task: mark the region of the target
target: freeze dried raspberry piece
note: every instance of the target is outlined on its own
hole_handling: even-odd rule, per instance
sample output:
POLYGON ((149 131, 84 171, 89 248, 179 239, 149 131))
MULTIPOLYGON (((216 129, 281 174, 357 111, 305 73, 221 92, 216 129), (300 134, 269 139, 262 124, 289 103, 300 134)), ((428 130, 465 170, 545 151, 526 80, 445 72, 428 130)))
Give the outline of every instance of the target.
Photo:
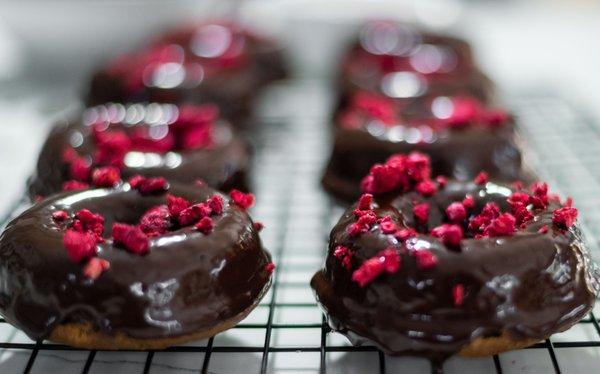
POLYGON ((230 191, 230 196, 235 204, 242 208, 243 209, 247 209, 253 205, 255 199, 253 194, 251 193, 245 193, 235 189, 234 189, 230 191))
POLYGON ((262 231, 264 228, 264 224, 262 222, 256 221, 254 222, 253 223, 253 228, 258 232, 262 231))
POLYGON ((429 180, 424 180, 426 181, 419 182, 416 186, 416 191, 420 194, 425 197, 429 197, 434 195, 437 191, 437 187, 435 183, 429 180))
POLYGON ((487 183, 489 179, 488 173, 484 172, 486 171, 481 171, 474 179, 474 183, 478 185, 483 185, 487 183))
POLYGON ((96 257, 93 257, 89 259, 88 263, 84 266, 83 271, 84 276, 93 280, 97 279, 102 273, 110 268, 110 264, 107 260, 96 257))
POLYGON ((160 177, 150 178, 146 178, 139 175, 131 177, 128 181, 132 188, 136 189, 143 195, 148 195, 156 193, 160 193, 168 190, 169 185, 165 178, 160 177))
POLYGON ((168 212, 172 217, 177 218, 181 212, 190 206, 190 202, 184 198, 168 194, 167 193, 167 202, 168 212))
POLYGON ((62 190, 65 191, 70 191, 83 190, 89 188, 89 185, 86 183, 74 180, 67 180, 69 181, 65 181, 62 185, 62 190))
POLYGON ((357 208, 360 210, 370 210, 372 207, 373 199, 373 195, 368 193, 365 193, 360 196, 357 208))
POLYGON ((112 130, 108 131, 104 130, 99 130, 98 127, 94 127, 94 133, 97 150, 94 155, 94 162, 99 165, 104 165, 118 167, 122 167, 125 155, 132 149, 132 143, 128 135, 124 131, 118 130, 112 130))
POLYGON ((553 215, 552 220, 554 224, 563 229, 567 229, 573 226, 577 218, 578 214, 578 209, 574 208, 566 206, 566 207, 559 208, 553 211, 553 215))
POLYGON ((396 232, 398 228, 397 227, 390 216, 386 216, 379 220, 380 230, 385 234, 392 234, 396 232))
POLYGON ((222 197, 218 195, 213 195, 213 196, 209 198, 207 202, 213 214, 219 215, 222 214, 224 207, 224 201, 222 197))
POLYGON ((145 233, 140 228, 136 226, 120 223, 114 223, 112 227, 112 237, 115 243, 121 245, 130 252, 139 255, 145 255, 149 250, 149 240, 145 233))
POLYGON ((105 166, 107 167, 95 168, 92 173, 92 184, 98 187, 113 187, 119 183, 121 179, 120 171, 118 168, 111 166, 105 166))
POLYGON ((507 236, 511 236, 515 233, 516 229, 515 227, 516 223, 516 219, 512 214, 508 213, 503 213, 498 217, 492 220, 488 226, 485 229, 483 233, 484 236, 494 237, 507 236))
POLYGON ((413 215, 415 219, 418 224, 426 224, 428 220, 430 211, 429 204, 425 203, 420 203, 422 204, 418 204, 413 207, 413 215))
POLYGON ((447 217, 450 222, 455 223, 459 223, 466 219, 467 211, 464 205, 460 202, 454 202, 447 207, 445 211, 447 217))
POLYGON ((178 221, 181 226, 186 226, 191 225, 197 222, 203 218, 208 216, 212 213, 211 209, 208 204, 204 203, 198 203, 200 204, 195 204, 187 208, 180 212, 178 216, 178 221))
POLYGON ((341 264, 348 270, 350 270, 352 265, 351 264, 352 259, 354 255, 352 251, 347 247, 340 245, 338 245, 334 250, 334 257, 335 257, 340 260, 341 264))
POLYGON ((391 274, 396 273, 399 269, 401 264, 400 262, 400 258, 397 252, 394 248, 389 248, 380 252, 375 256, 367 260, 356 270, 352 274, 352 280, 358 283, 360 287, 364 287, 383 273, 387 273, 391 274))
POLYGON ((475 201, 472 195, 466 195, 462 202, 463 206, 468 209, 473 209, 475 206, 475 201))
POLYGON ((464 295, 465 291, 464 290, 464 286, 461 284, 457 284, 453 286, 452 291, 452 297, 454 306, 458 307, 463 305, 464 301, 464 295))
POLYGON ((417 266, 420 270, 428 270, 434 268, 437 264, 438 261, 436 256, 430 251, 426 249, 419 249, 412 253, 415 258, 417 266))
POLYGON ((61 222, 67 220, 69 217, 68 213, 66 211, 62 210, 59 210, 52 213, 52 217, 54 221, 61 222))
POLYGON ((200 221, 195 224, 195 228, 204 234, 207 235, 213 230, 214 226, 213 220, 209 217, 203 217, 200 221))
POLYGON ((91 162, 87 159, 83 157, 77 156, 70 161, 69 170, 69 174, 72 179, 82 182, 86 182, 89 180, 91 168, 91 162))
POLYGON ((149 237, 154 237, 162 235, 170 229, 171 225, 170 215, 168 207, 165 205, 161 205, 151 208, 145 212, 140 219, 139 228, 149 237))
POLYGON ((91 232, 82 232, 71 229, 67 229, 63 238, 63 243, 69 258, 73 263, 78 263, 85 259, 95 256, 96 252, 96 242, 97 244, 96 236, 91 232))
POLYGON ((402 242, 406 241, 416 236, 418 234, 417 233, 414 229, 410 228, 405 228, 398 230, 394 235, 395 238, 402 242))
POLYGON ((272 274, 276 267, 276 265, 272 262, 270 262, 266 264, 264 269, 269 275, 272 274))
POLYGON ((82 209, 75 214, 75 218, 72 225, 72 228, 77 231, 84 232, 90 232, 94 234, 99 239, 97 240, 102 240, 102 236, 104 232, 104 218, 101 214, 96 214, 87 209, 82 209))
POLYGON ((443 224, 436 227, 431 230, 431 234, 432 236, 440 239, 446 246, 453 247, 458 247, 463 237, 463 232, 462 228, 458 225, 450 224, 443 224))
POLYGON ((373 211, 365 211, 365 213, 354 223, 348 226, 348 232, 350 236, 357 236, 370 230, 373 224, 377 221, 377 217, 373 211))

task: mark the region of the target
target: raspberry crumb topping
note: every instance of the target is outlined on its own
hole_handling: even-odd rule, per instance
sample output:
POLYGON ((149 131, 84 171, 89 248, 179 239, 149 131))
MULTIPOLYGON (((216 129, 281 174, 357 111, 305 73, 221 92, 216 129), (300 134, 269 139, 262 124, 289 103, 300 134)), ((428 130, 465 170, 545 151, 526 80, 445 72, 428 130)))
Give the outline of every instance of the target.
POLYGON ((431 181, 427 180, 425 181, 419 182, 416 186, 416 191, 422 195, 423 196, 428 197, 434 195, 437 191, 437 187, 435 183, 431 181))
POLYGON ((356 236, 368 232, 371 228, 373 224, 377 222, 377 217, 373 211, 366 211, 365 214, 361 215, 356 223, 351 224, 348 228, 348 232, 350 236, 356 236))
POLYGON ((208 204, 213 213, 218 215, 222 214, 224 205, 224 202, 222 197, 218 195, 214 195, 208 200, 208 204))
POLYGON ((365 210, 370 210, 372 207, 373 199, 373 195, 371 194, 365 193, 367 194, 362 194, 359 200, 357 209, 364 211, 365 210))
POLYGON ((187 226, 192 224, 205 217, 209 216, 212 212, 208 204, 206 203, 198 203, 200 204, 195 204, 187 208, 180 212, 178 216, 178 220, 179 224, 183 226, 187 226))
POLYGON ((131 177, 128 181, 132 188, 136 189, 143 195, 148 195, 156 193, 160 193, 168 190, 169 185, 166 179, 162 177, 146 178, 139 175, 131 177))
POLYGON ((489 178, 488 174, 484 171, 481 171, 474 179, 474 183, 478 185, 483 185, 487 183, 489 178))
POLYGON ((512 214, 508 213, 504 213, 499 216, 491 221, 489 225, 485 228, 483 234, 492 237, 508 236, 513 235, 516 230, 515 226, 516 224, 516 219, 512 214))
POLYGON ((459 223, 466 219, 467 211, 463 203, 459 202, 454 202, 449 205, 445 210, 448 220, 453 223, 459 223))
POLYGON ((63 210, 59 210, 54 212, 53 211, 52 216, 53 220, 60 222, 66 220, 69 216, 67 212, 63 210))
POLYGON ((342 266, 343 266, 348 270, 350 270, 352 265, 351 264, 352 259, 354 254, 353 253, 350 249, 344 246, 339 245, 335 248, 334 252, 334 256, 341 261, 342 266))
POLYGON ((95 186, 102 187, 113 187, 120 182, 121 178, 119 169, 115 167, 111 166, 107 166, 94 169, 92 173, 92 182, 95 186))
POLYGON ((253 205, 255 199, 253 194, 251 193, 245 193, 235 189, 234 189, 230 191, 230 196, 235 204, 242 208, 243 209, 247 209, 253 205))
POLYGON ((578 215, 578 210, 569 206, 566 206, 555 210, 554 209, 552 219, 553 223, 559 227, 565 229, 563 228, 569 229, 568 228, 572 227, 578 215))
POLYGON ((147 236, 139 227, 121 223, 114 223, 112 227, 112 236, 115 243, 121 245, 134 254, 142 255, 147 253, 149 249, 149 240, 147 236))
POLYGON ((453 286, 452 291, 452 297, 454 305, 454 306, 458 307, 463 305, 464 301, 464 286, 461 284, 457 284, 453 286))
POLYGON ((375 256, 367 260, 356 270, 352 274, 352 280, 358 283, 360 287, 364 287, 380 275, 384 273, 392 274, 397 272, 401 265, 399 256, 397 252, 394 248, 389 248, 380 252, 375 256))
POLYGON ((386 216, 379 220, 379 222, 381 230, 384 234, 392 234, 396 232, 398 228, 392 220, 390 216, 386 216))
POLYGON ((538 233, 545 234, 549 232, 549 230, 548 225, 545 225, 541 227, 538 231, 538 233))
POLYGON ((467 209, 473 209, 475 206, 475 202, 473 196, 469 195, 466 195, 462 202, 463 206, 467 209))
POLYGON ((96 250, 97 239, 95 234, 91 232, 84 232, 71 229, 67 229, 63 238, 63 243, 69 257, 72 262, 77 263, 95 256, 96 250))
POLYGON ((197 229, 204 234, 207 235, 213 230, 214 226, 213 221, 210 217, 206 216, 201 219, 196 223, 195 228, 197 229))
POLYGON ((371 169, 369 173, 361 182, 361 188, 364 193, 379 194, 390 192, 395 190, 408 191, 413 189, 420 185, 419 190, 426 195, 431 195, 437 190, 437 186, 430 179, 431 169, 429 157, 419 152, 413 152, 407 155, 397 154, 392 156, 383 164, 375 164, 371 169))
POLYGON ((431 230, 431 235, 440 239, 446 246, 453 247, 458 247, 463 237, 463 232, 462 228, 458 225, 452 224, 443 224, 436 227, 431 230))
POLYGON ((84 266, 83 271, 84 276, 94 280, 98 278, 102 273, 110 268, 110 264, 107 260, 96 257, 93 257, 89 259, 88 263, 84 266))
POLYGON ((189 207, 190 203, 186 199, 169 194, 167 194, 167 205, 169 214, 174 217, 178 217, 181 212, 189 207))
POLYGON ((276 265, 272 262, 270 262, 266 264, 264 269, 269 275, 272 274, 276 267, 276 265))
POLYGON ((426 224, 428 220, 430 211, 429 204, 425 203, 421 203, 413 206, 413 214, 418 224, 426 224))
POLYGON ((263 230, 264 228, 264 224, 262 222, 256 221, 253 224, 253 228, 257 231, 259 232, 263 230))
POLYGON ((446 177, 441 175, 436 177, 436 182, 437 182, 440 189, 443 189, 446 185, 448 181, 446 177))
POLYGON ((394 234, 395 238, 402 242, 406 241, 416 236, 417 234, 416 230, 415 230, 411 228, 404 228, 399 230, 394 234))
POLYGON ((420 249, 413 252, 416 261, 417 267, 421 270, 426 270, 434 268, 437 264, 437 257, 430 251, 426 249, 420 249))
POLYGON ((149 237, 154 237, 159 236, 167 232, 171 226, 171 222, 170 220, 171 214, 168 207, 164 205, 160 205, 152 208, 145 212, 140 219, 139 225, 141 230, 149 237))
POLYGON ((74 180, 67 180, 69 181, 65 181, 62 185, 62 190, 65 191, 71 191, 87 189, 90 186, 86 183, 74 180))

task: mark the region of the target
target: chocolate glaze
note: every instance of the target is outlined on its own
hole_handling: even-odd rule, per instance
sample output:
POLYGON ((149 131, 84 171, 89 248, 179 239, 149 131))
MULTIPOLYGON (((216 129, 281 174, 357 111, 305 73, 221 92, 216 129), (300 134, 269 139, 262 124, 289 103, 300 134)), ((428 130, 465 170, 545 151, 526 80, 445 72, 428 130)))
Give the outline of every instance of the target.
MULTIPOLYGON (((440 361, 457 352, 477 338, 498 336, 504 332, 516 339, 543 339, 553 333, 566 329, 583 317, 592 307, 599 290, 599 273, 591 261, 576 225, 564 233, 552 226, 552 211, 560 206, 553 202, 549 208, 535 215, 534 221, 511 237, 462 239, 460 251, 449 249, 435 238, 421 234, 402 245, 391 235, 384 235, 377 225, 368 232, 356 238, 348 237, 347 226, 354 222, 353 207, 348 209, 331 232, 329 250, 324 269, 316 273, 311 284, 332 328, 346 335, 355 345, 371 341, 390 354, 422 355, 440 361), (345 269, 333 254, 336 245, 348 246, 354 253, 353 268, 387 247, 401 248, 401 268, 397 273, 382 275, 362 289, 351 278, 352 270, 345 269), (439 260, 432 270, 418 270, 410 252, 428 248, 439 260), (458 283, 465 285, 465 298, 462 306, 454 307, 451 288, 458 283), (544 224, 551 228, 545 235, 537 232, 544 224)), ((451 182, 433 197, 425 199, 413 192, 402 195, 377 197, 375 211, 378 216, 390 215, 398 225, 415 227, 411 213, 413 200, 429 202, 431 208, 429 228, 442 223, 445 206, 470 194, 475 197, 477 214, 486 202, 493 201, 505 209, 511 190, 506 186, 489 183, 484 187, 462 182, 451 182)))
POLYGON ((469 44, 463 40, 448 36, 424 32, 408 25, 382 21, 368 23, 362 28, 358 39, 345 56, 340 77, 340 88, 342 98, 357 89, 365 89, 378 92, 402 101, 429 95, 468 95, 476 97, 483 101, 490 101, 493 97, 494 86, 490 79, 477 68, 469 44))
POLYGON ((346 201, 351 201, 360 195, 359 187, 360 181, 369 171, 373 164, 383 162, 393 154, 420 151, 430 156, 434 175, 444 175, 463 180, 470 180, 483 170, 487 171, 491 179, 500 181, 531 180, 531 172, 523 170, 520 142, 512 124, 506 124, 495 128, 487 128, 476 126, 470 126, 459 129, 450 129, 432 130, 427 124, 419 127, 397 125, 395 130, 379 126, 363 129, 347 129, 339 128, 335 130, 333 150, 323 178, 323 186, 333 195, 346 201), (419 134, 420 139, 410 139, 410 133, 419 134))
POLYGON ((287 75, 281 48, 273 41, 249 32, 236 25, 223 22, 198 24, 171 31, 155 40, 140 50, 120 57, 95 73, 92 78, 87 103, 93 105, 109 102, 137 102, 204 103, 209 102, 218 104, 223 115, 237 125, 250 114, 252 104, 258 90, 274 80, 282 79, 287 75), (170 48, 175 55, 166 63, 158 65, 153 58, 147 59, 147 55, 158 48, 170 48), (200 34, 205 35, 205 40, 196 38, 200 34), (126 84, 132 80, 140 80, 134 84, 126 84))
MULTIPOLYGON (((148 339, 179 336, 210 328, 256 305, 270 285, 270 275, 265 268, 271 257, 262 247, 260 239, 248 214, 234 205, 226 204, 222 215, 214 216, 214 230, 207 236, 190 226, 150 239, 150 253, 141 257, 114 246, 111 240, 98 245, 98 256, 110 262, 110 268, 95 280, 86 279, 82 274, 83 265, 71 263, 63 246, 64 226, 59 226, 51 219, 52 212, 63 209, 72 215, 80 209, 87 209, 105 216, 105 236, 110 235, 110 228, 113 222, 135 223, 147 209, 166 202, 165 194, 142 196, 126 184, 116 189, 97 189, 62 193, 33 206, 9 223, 0 240, 0 308, 7 321, 16 326, 33 339, 44 339, 58 324, 72 322, 88 322, 105 334, 123 333, 133 338, 148 339)), ((212 188, 172 184, 169 192, 195 202, 202 201, 216 193, 212 188)))
MULTIPOLYGON (((200 179, 220 190, 227 191, 233 188, 248 190, 246 175, 250 164, 251 152, 248 144, 234 133, 232 127, 224 120, 215 125, 215 144, 206 148, 178 151, 172 151, 162 154, 157 153, 131 152, 125 157, 125 166, 121 171, 123 179, 139 174, 149 177, 160 176, 175 181, 190 183, 200 179)), ((67 166, 61 158, 66 147, 71 146, 82 156, 92 156, 96 149, 90 124, 94 121, 89 118, 100 113, 127 113, 128 110, 136 115, 131 118, 115 114, 110 121, 112 126, 122 126, 126 128, 145 124, 145 117, 162 115, 166 124, 172 122, 172 116, 178 115, 175 106, 168 104, 131 105, 110 104, 91 108, 55 126, 47 138, 39 156, 35 173, 30 179, 28 192, 31 198, 38 196, 46 196, 61 191, 62 183, 70 179, 67 166)))

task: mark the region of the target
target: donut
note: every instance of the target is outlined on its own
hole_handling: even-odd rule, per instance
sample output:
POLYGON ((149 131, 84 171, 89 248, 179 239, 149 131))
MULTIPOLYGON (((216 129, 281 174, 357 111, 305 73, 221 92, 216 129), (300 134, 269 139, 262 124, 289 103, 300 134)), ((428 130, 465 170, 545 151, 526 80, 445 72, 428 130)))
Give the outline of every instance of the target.
POLYGON ((522 183, 508 184, 490 182, 483 174, 471 182, 441 177, 431 178, 431 163, 423 153, 396 154, 364 178, 362 186, 364 193, 343 215, 331 232, 325 266, 311 279, 311 285, 332 329, 346 335, 355 345, 370 341, 391 355, 421 355, 439 363, 451 355, 486 356, 531 345, 573 325, 591 310, 600 287, 600 274, 591 261, 576 221, 578 213, 571 200, 561 201, 557 195, 548 192, 548 184, 537 182, 526 188, 522 183))
POLYGON ((263 249, 256 226, 245 211, 253 202, 253 195, 233 190, 230 198, 205 185, 169 183, 163 178, 147 178, 137 176, 115 187, 62 192, 34 205, 10 222, 0 239, 0 309, 6 320, 35 340, 48 339, 55 342, 86 349, 157 349, 212 336, 235 325, 255 307, 270 287, 273 268, 269 253, 263 249))
POLYGON ((360 91, 353 95, 349 106, 336 114, 332 151, 323 176, 322 183, 325 189, 337 198, 350 202, 360 196, 359 183, 362 177, 368 173, 372 165, 383 162, 393 154, 419 151, 429 155, 434 175, 445 175, 461 180, 470 180, 483 170, 487 171, 491 179, 498 181, 531 180, 531 173, 524 164, 521 144, 512 116, 504 110, 489 106, 471 96, 439 96, 420 99, 405 105, 378 94, 365 91, 360 91))
POLYGON ((410 25, 386 21, 375 21, 365 24, 360 30, 358 40, 349 48, 342 61, 339 82, 343 102, 346 93, 361 89, 379 93, 399 101, 405 101, 424 96, 435 95, 470 95, 484 102, 494 99, 494 88, 491 80, 477 68, 469 44, 459 38, 422 31, 410 25))
POLYGON ((85 188, 89 186, 110 187, 121 175, 125 179, 137 174, 152 177, 161 176, 173 181, 191 183, 199 179, 220 190, 227 191, 231 189, 247 190, 247 175, 251 157, 249 145, 237 135, 228 121, 219 118, 219 109, 213 104, 177 106, 173 104, 116 104, 112 103, 89 108, 65 121, 57 124, 50 133, 41 150, 34 175, 30 178, 28 191, 31 198, 43 197, 64 190, 85 188))
POLYGON ((117 57, 95 73, 91 80, 87 101, 89 105, 96 105, 108 102, 125 102, 216 103, 220 108, 224 117, 231 120, 238 126, 248 115, 256 93, 268 83, 286 77, 286 69, 284 65, 281 48, 273 41, 230 22, 207 22, 185 26, 171 31, 157 38, 141 49, 117 57))

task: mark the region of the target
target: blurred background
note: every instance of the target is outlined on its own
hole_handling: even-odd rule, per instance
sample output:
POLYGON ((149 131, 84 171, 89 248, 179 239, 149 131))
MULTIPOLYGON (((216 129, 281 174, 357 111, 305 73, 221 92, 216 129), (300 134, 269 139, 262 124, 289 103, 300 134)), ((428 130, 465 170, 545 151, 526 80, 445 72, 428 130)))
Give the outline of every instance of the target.
POLYGON ((268 33, 283 43, 295 79, 323 81, 331 77, 338 58, 361 23, 368 19, 387 18, 411 21, 430 29, 450 31, 470 41, 483 68, 508 96, 517 91, 550 91, 596 116, 600 116, 600 2, 591 0, 464 1, 454 0, 252 0, 209 1, 189 0, 0 0, 0 170, 16 177, 1 182, 0 187, 11 196, 17 194, 30 170, 52 115, 77 104, 92 71, 110 58, 137 45, 160 31, 191 19, 233 17, 268 33))

